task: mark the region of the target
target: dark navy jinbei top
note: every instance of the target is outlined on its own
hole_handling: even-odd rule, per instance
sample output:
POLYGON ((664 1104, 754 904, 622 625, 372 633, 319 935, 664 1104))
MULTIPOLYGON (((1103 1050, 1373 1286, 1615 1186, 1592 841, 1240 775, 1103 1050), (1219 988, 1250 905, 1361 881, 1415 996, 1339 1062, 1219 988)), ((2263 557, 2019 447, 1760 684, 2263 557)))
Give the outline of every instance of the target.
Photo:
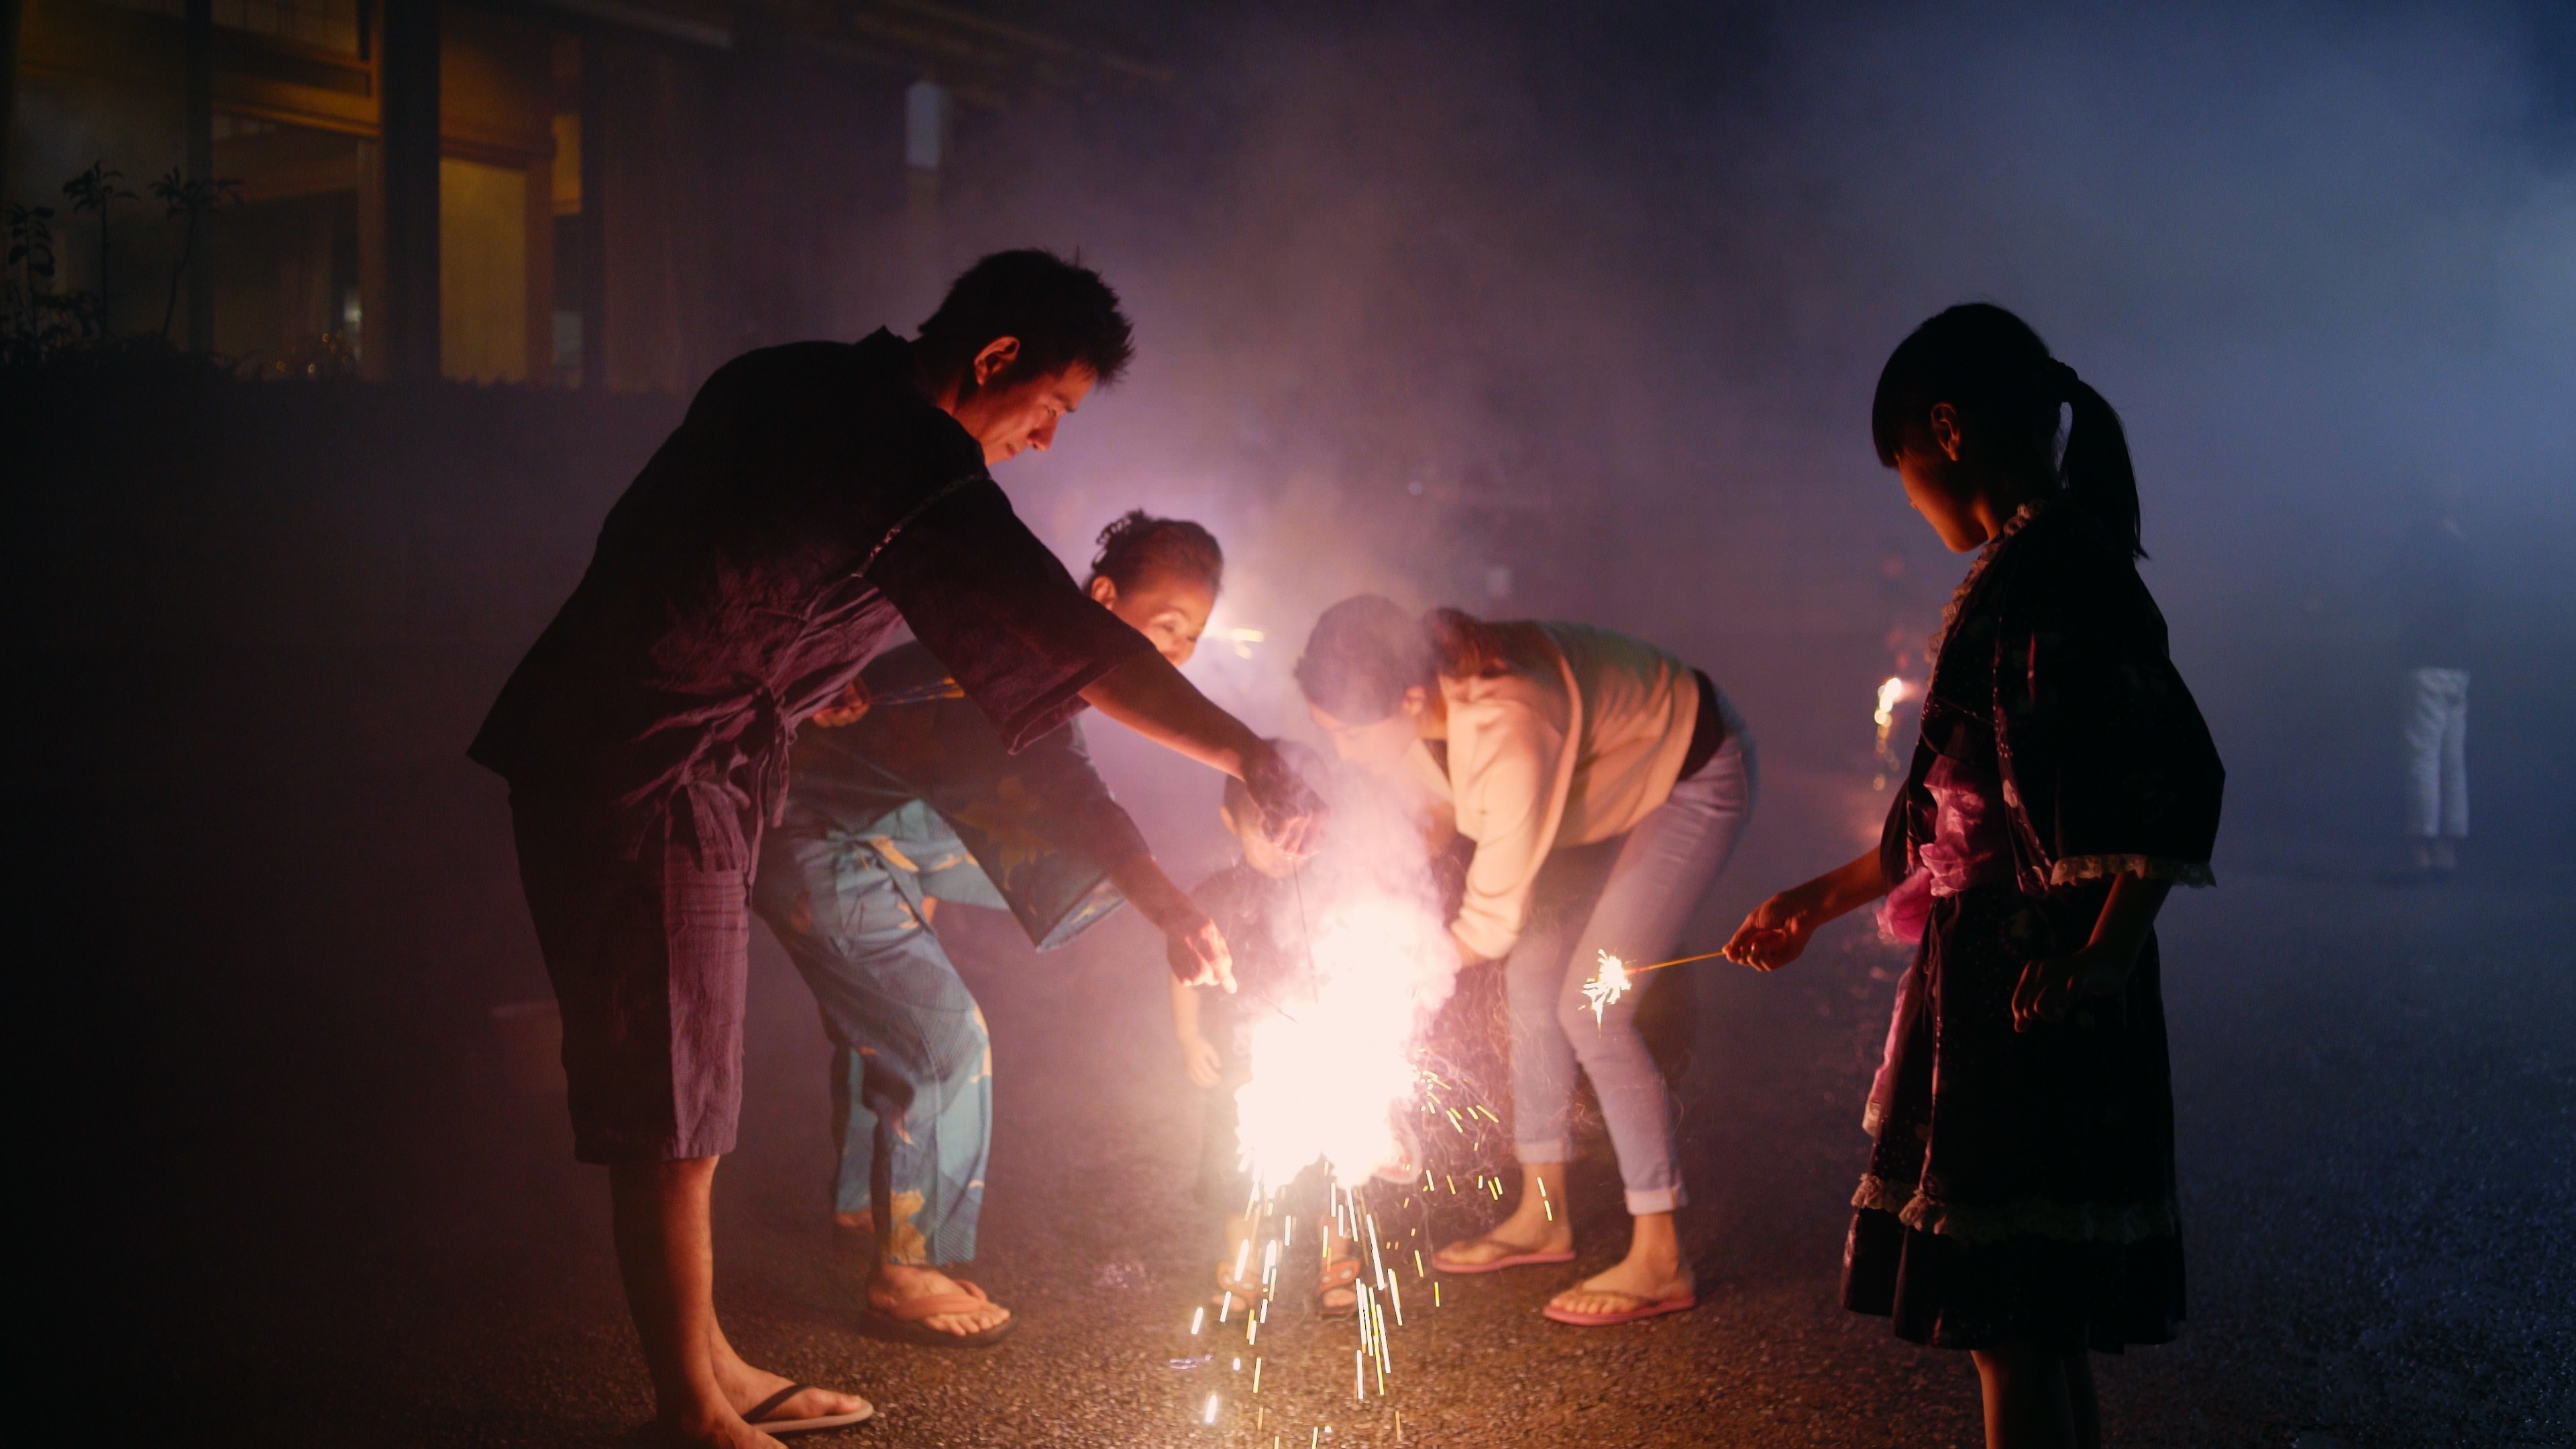
POLYGON ((769 816, 784 789, 787 748, 796 725, 844 689, 900 620, 938 657, 1013 750, 1052 732, 1081 707, 1079 692, 1151 643, 1083 594, 1060 562, 1022 523, 985 469, 979 444, 914 386, 908 346, 883 330, 856 344, 809 342, 756 351, 724 365, 702 386, 685 419, 609 513, 582 581, 509 680, 468 753, 524 791, 595 803, 621 820, 633 842, 676 792, 708 784, 739 792, 769 816))

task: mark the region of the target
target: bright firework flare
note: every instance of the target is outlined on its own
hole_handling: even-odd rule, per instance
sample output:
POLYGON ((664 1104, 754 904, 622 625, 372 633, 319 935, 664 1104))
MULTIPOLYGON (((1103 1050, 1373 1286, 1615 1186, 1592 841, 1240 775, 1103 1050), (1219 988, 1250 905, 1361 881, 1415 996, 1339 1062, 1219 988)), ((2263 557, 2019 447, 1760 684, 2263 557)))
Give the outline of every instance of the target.
POLYGON ((1320 1159, 1341 1182, 1358 1183, 1384 1167, 1411 1166, 1394 1122, 1398 1109, 1414 1102, 1421 1083, 1412 1055, 1421 1031, 1453 987, 1457 960, 1444 923, 1420 902, 1393 892, 1374 891, 1326 904, 1313 930, 1313 981, 1307 1001, 1299 1001, 1293 988, 1282 993, 1293 1011, 1269 1015, 1253 1027, 1249 1055, 1251 1079, 1236 1095, 1244 1160, 1257 1182, 1284 1185, 1320 1159))

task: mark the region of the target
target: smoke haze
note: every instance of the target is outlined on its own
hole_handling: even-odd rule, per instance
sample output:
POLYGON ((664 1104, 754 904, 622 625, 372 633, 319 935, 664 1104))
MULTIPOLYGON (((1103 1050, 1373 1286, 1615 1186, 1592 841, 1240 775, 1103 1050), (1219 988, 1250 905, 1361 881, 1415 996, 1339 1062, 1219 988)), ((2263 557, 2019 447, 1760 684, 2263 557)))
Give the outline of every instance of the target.
POLYGON ((2018 310, 2123 412, 2142 481, 2151 582, 2232 767, 2230 841, 2394 830, 2395 675, 2384 561, 2448 502, 2481 554, 2480 773, 2550 787, 2481 799, 2481 829, 2566 844, 2541 804, 2576 783, 2542 738, 2569 709, 2576 594, 2556 563, 2576 544, 2576 447, 2562 421, 2576 403, 2576 98, 2567 21, 2535 6, 1759 8, 1402 8, 1204 22, 1163 57, 1181 77, 1150 119, 1071 109, 1013 133, 1041 138, 951 226, 957 255, 1027 240, 1082 249, 1132 300, 1144 351, 1134 378, 1069 430, 1062 452, 1004 480, 1070 557, 1115 510, 1136 503, 1207 518, 1236 559, 1219 625, 1262 628, 1254 668, 1217 643, 1197 670, 1223 697, 1284 728, 1298 716, 1284 670, 1318 609, 1360 587, 1499 613, 1574 616, 1635 630, 1703 661, 1744 703, 1758 738, 1832 762, 1865 748, 1868 692, 1960 574, 1869 452, 1866 407, 1879 363, 1909 327, 1949 302, 1988 298, 2018 310))

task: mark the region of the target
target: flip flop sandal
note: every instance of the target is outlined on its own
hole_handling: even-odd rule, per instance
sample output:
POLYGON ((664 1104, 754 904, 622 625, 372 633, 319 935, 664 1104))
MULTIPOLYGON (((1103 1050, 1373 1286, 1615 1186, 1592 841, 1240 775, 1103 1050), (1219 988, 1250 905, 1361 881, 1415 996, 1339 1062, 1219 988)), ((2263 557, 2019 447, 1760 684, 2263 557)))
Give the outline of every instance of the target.
POLYGON ((863 1318, 863 1326, 876 1335, 922 1346, 949 1348, 979 1348, 997 1345, 1015 1330, 1019 1322, 1014 1316, 995 1326, 972 1334, 957 1334, 929 1327, 922 1321, 932 1316, 970 1312, 989 1304, 990 1298, 979 1286, 965 1280, 954 1280, 963 1292, 931 1295, 903 1300, 891 1308, 870 1303, 863 1318))
POLYGON ((1696 1297, 1688 1296, 1659 1301, 1649 1300, 1640 1295, 1617 1293, 1610 1290, 1589 1290, 1629 1301, 1635 1306, 1606 1313, 1584 1312, 1560 1308, 1552 1302, 1543 1309, 1543 1316, 1553 1321, 1580 1327, 1603 1327, 1629 1323, 1656 1316, 1689 1311, 1696 1306, 1696 1297))
POLYGON ((1333 1261, 1322 1273, 1315 1293, 1315 1308, 1319 1318, 1336 1319, 1354 1316, 1358 1308, 1356 1287, 1362 1266, 1355 1257, 1333 1261), (1339 1290, 1350 1291, 1351 1299, 1349 1303, 1335 1304, 1327 1302, 1327 1294, 1339 1290))
POLYGON ((854 1413, 787 1420, 773 1420, 768 1417, 790 1400, 812 1388, 808 1384, 792 1383, 743 1413, 745 1422, 765 1433, 772 1435, 799 1434, 847 1427, 864 1421, 873 1416, 873 1406, 868 1406, 854 1413))
POLYGON ((1549 1252, 1528 1250, 1490 1237, 1479 1237, 1443 1248, 1433 1255, 1432 1266, 1439 1272, 1456 1275, 1484 1274, 1518 1266, 1560 1264, 1573 1261, 1577 1255, 1572 1249, 1549 1252), (1494 1259, 1472 1263, 1458 1263, 1449 1260, 1447 1255, 1459 1248, 1474 1246, 1481 1244, 1511 1250, 1494 1259))

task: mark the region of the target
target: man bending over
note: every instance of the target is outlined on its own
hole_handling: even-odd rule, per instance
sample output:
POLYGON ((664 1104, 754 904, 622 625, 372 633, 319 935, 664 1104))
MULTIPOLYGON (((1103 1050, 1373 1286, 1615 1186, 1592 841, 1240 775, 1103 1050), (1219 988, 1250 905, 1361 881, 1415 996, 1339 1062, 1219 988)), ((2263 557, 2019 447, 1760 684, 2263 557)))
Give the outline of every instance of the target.
MULTIPOLYGON (((743 1363, 724 1338, 713 1312, 709 1193, 717 1159, 736 1141, 752 866, 784 796, 789 744, 799 723, 846 688, 898 621, 910 626, 1014 749, 1051 732, 1084 702, 1173 750, 1246 780, 1283 846, 1302 852, 1321 814, 1272 746, 1199 695, 1145 638, 1085 595, 1015 514, 986 467, 1051 443, 1061 421, 1130 360, 1131 331, 1112 291, 1093 272, 1038 250, 989 256, 961 277, 914 341, 881 330, 856 344, 804 343, 747 353, 710 377, 678 427, 607 516, 586 575, 503 689, 470 754, 508 779, 522 882, 561 1012, 576 1157, 609 1166, 617 1256, 668 1439, 693 1445, 771 1444, 767 1432, 856 1422, 872 1411, 860 1397, 801 1386, 743 1363)), ((1198 944, 1202 979, 1231 985, 1226 946, 1212 929, 1198 944)))

